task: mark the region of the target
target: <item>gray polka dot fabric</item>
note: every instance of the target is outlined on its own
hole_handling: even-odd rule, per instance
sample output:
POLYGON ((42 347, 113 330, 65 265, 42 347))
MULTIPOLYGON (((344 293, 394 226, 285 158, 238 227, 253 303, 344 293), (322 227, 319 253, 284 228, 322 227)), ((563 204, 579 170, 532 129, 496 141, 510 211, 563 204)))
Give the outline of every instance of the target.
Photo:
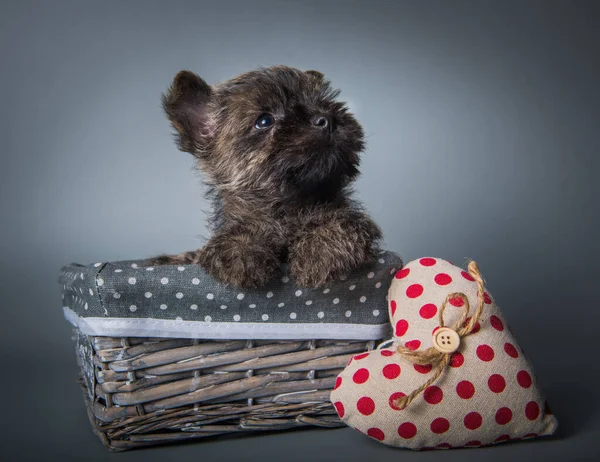
POLYGON ((87 265, 71 264, 61 268, 59 282, 62 287, 63 306, 72 318, 93 320, 99 318, 128 320, 143 319, 201 323, 213 325, 221 323, 283 324, 291 326, 295 324, 322 324, 383 326, 388 324, 387 305, 387 291, 394 274, 403 265, 400 257, 394 253, 385 251, 380 253, 378 260, 355 271, 343 280, 338 280, 318 289, 298 288, 289 276, 287 266, 283 265, 277 275, 265 287, 243 290, 218 283, 198 265, 148 267, 141 261, 122 261, 87 265))

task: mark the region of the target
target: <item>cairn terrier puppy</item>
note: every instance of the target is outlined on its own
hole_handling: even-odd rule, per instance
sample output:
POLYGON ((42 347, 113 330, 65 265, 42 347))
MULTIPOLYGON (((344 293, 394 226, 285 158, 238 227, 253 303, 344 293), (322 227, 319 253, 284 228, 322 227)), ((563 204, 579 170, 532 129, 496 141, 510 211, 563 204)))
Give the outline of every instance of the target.
POLYGON ((350 196, 350 185, 359 173, 359 156, 364 147, 362 128, 343 103, 336 99, 340 91, 333 89, 322 73, 313 70, 303 71, 281 65, 252 71, 214 86, 209 85, 197 75, 188 71, 180 71, 162 98, 163 107, 175 131, 179 149, 195 156, 214 203, 213 234, 204 247, 177 255, 163 255, 150 260, 150 264, 199 264, 218 281, 238 287, 258 287, 269 281, 283 261, 289 263, 290 273, 298 286, 317 287, 342 276, 376 257, 381 233, 379 228, 350 196))

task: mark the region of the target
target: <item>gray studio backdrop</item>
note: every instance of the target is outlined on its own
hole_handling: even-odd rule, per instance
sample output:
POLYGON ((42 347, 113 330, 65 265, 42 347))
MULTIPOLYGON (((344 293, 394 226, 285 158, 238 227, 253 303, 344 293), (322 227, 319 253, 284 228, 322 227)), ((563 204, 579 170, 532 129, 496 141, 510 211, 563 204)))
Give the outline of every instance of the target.
POLYGON ((402 254, 406 261, 429 254, 461 263, 467 256, 476 259, 534 367, 562 426, 558 439, 486 449, 420 454, 393 451, 346 430, 301 432, 151 450, 117 456, 120 460, 183 459, 217 456, 224 460, 381 459, 395 457, 454 460, 476 458, 562 460, 591 458, 600 433, 597 353, 600 316, 598 283, 599 169, 599 2, 515 1, 387 1, 248 1, 227 1, 3 1, 0 7, 0 200, 2 401, 5 414, 0 435, 3 460, 30 460, 110 458, 89 430, 75 377, 76 371, 69 326, 62 318, 56 275, 61 264, 135 258, 196 248, 206 234, 203 211, 207 208, 189 156, 176 150, 158 99, 178 69, 191 68, 213 83, 252 68, 279 63, 326 72, 361 121, 369 138, 356 193, 385 232, 386 247, 402 254))

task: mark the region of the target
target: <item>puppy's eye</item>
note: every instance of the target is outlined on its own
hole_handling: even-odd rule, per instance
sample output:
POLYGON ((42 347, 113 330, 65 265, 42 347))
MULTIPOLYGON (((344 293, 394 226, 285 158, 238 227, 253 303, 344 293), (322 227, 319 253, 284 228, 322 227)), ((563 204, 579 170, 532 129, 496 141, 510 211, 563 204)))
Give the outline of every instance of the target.
POLYGON ((275 120, 273 116, 269 114, 263 114, 256 120, 255 124, 255 128, 258 129, 264 129, 268 128, 274 124, 275 120))

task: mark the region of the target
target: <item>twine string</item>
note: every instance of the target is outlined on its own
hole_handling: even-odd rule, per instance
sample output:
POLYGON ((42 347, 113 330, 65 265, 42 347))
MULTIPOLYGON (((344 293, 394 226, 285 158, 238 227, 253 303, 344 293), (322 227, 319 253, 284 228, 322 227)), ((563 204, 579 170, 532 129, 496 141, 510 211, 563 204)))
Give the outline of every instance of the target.
MULTIPOLYGON (((414 364, 421 365, 432 365, 432 375, 426 382, 407 395, 399 398, 394 401, 394 406, 400 410, 404 409, 418 396, 426 389, 438 380, 450 362, 452 353, 442 353, 433 346, 421 351, 415 350, 411 350, 400 344, 397 348, 397 352, 405 358, 414 364)), ((473 314, 469 320, 468 317, 470 310, 470 305, 467 296, 463 293, 458 292, 449 294, 442 304, 439 310, 439 322, 440 328, 445 327, 444 318, 444 313, 448 303, 454 299, 460 298, 463 302, 461 308, 464 308, 460 319, 450 328, 456 332, 460 339, 470 334, 481 317, 484 306, 484 282, 476 262, 471 260, 468 265, 468 272, 478 285, 477 300, 477 305, 473 314)))

